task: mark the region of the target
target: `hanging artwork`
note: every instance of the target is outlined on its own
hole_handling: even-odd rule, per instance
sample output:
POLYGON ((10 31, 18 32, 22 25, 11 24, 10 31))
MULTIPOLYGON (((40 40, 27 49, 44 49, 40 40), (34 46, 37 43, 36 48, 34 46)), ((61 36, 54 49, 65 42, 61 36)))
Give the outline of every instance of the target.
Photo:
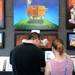
MULTIPOLYGON (((40 48, 42 48, 44 50, 51 50, 52 41, 56 38, 57 38, 57 33, 53 33, 55 34, 41 34, 41 39, 40 48)), ((15 46, 17 46, 25 42, 28 42, 26 41, 28 38, 28 34, 22 33, 19 33, 15 34, 15 46)))
POLYGON ((0 0, 0 29, 3 28, 4 28, 4 0, 0 0))
POLYGON ((75 50, 75 33, 67 33, 67 49, 70 50, 75 50))
POLYGON ((57 33, 49 33, 51 34, 43 33, 45 34, 41 34, 41 43, 40 48, 41 48, 46 51, 50 50, 48 51, 50 51, 52 46, 52 41, 58 37, 57 33))
POLYGON ((23 43, 23 40, 28 39, 28 35, 24 33, 18 33, 16 34, 15 35, 15 46, 17 46, 23 43))
POLYGON ((57 30, 59 26, 59 0, 14 0, 14 21, 13 19, 14 23, 14 28, 17 30, 30 30, 34 29, 47 30, 57 30))
POLYGON ((67 0, 67 4, 66 17, 66 22, 67 28, 71 29, 75 28, 75 0, 67 0))

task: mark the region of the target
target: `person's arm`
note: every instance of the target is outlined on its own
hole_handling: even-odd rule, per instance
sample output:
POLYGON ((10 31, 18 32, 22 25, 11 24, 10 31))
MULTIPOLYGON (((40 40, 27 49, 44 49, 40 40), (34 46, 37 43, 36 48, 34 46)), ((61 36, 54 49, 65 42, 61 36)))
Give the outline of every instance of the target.
POLYGON ((46 63, 45 72, 45 74, 43 75, 51 75, 51 68, 50 63, 46 63))
POLYGON ((15 54, 15 50, 13 49, 10 53, 10 64, 13 65, 15 60, 14 56, 15 54))
POLYGON ((16 67, 15 62, 15 47, 10 53, 10 63, 12 66, 13 71, 13 75, 17 75, 16 67))

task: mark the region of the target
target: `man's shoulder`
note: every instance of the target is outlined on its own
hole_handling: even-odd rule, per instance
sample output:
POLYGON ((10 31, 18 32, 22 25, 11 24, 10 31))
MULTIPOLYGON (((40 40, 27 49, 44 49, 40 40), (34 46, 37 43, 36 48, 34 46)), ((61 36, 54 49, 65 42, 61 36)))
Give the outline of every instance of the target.
POLYGON ((17 45, 19 46, 15 46, 11 51, 11 53, 16 51, 21 45, 17 45))

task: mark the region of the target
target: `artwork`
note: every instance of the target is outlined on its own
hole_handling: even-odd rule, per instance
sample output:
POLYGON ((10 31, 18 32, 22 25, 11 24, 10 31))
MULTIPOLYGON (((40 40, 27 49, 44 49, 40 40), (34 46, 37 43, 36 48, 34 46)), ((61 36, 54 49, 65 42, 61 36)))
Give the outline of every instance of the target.
MULTIPOLYGON (((51 50, 52 41, 57 37, 57 34, 41 34, 41 41, 40 48, 44 49, 45 50, 51 50), (43 44, 42 45, 42 43, 43 43, 43 44), (47 44, 46 45, 46 43, 47 43, 47 44)), ((15 34, 15 44, 16 46, 22 44, 22 43, 24 39, 28 39, 28 35, 24 33, 19 33, 15 34)))
POLYGON ((0 29, 3 28, 4 28, 4 0, 0 0, 0 29))
POLYGON ((0 48, 3 48, 4 46, 4 33, 0 32, 0 48))
POLYGON ((67 33, 67 49, 70 50, 75 50, 75 33, 67 33))
POLYGON ((28 38, 27 34, 22 33, 18 33, 16 34, 15 35, 15 46, 17 46, 21 44, 22 44, 22 42, 23 40, 28 38))
POLYGON ((71 29, 74 28, 75 28, 75 0, 67 0, 67 4, 66 17, 66 22, 67 28, 71 29))
POLYGON ((57 30, 59 26, 59 0, 41 0, 43 1, 39 0, 14 0, 14 28, 17 30, 30 30, 34 29, 47 30, 57 30))
POLYGON ((41 39, 43 43, 43 45, 39 46, 45 50, 51 50, 51 45, 52 45, 52 42, 55 38, 57 38, 57 34, 56 33, 55 34, 41 34, 41 39), (47 43, 47 44, 46 43, 47 43), (46 44, 46 45, 45 45, 46 44))

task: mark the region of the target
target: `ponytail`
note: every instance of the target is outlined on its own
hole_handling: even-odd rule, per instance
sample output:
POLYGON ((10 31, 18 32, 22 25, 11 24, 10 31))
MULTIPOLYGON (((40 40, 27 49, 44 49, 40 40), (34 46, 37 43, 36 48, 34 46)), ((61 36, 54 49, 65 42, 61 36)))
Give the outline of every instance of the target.
POLYGON ((54 47, 57 52, 58 50, 60 56, 61 55, 65 52, 65 49, 64 44, 62 39, 58 38, 56 38, 52 43, 52 47, 54 47))

